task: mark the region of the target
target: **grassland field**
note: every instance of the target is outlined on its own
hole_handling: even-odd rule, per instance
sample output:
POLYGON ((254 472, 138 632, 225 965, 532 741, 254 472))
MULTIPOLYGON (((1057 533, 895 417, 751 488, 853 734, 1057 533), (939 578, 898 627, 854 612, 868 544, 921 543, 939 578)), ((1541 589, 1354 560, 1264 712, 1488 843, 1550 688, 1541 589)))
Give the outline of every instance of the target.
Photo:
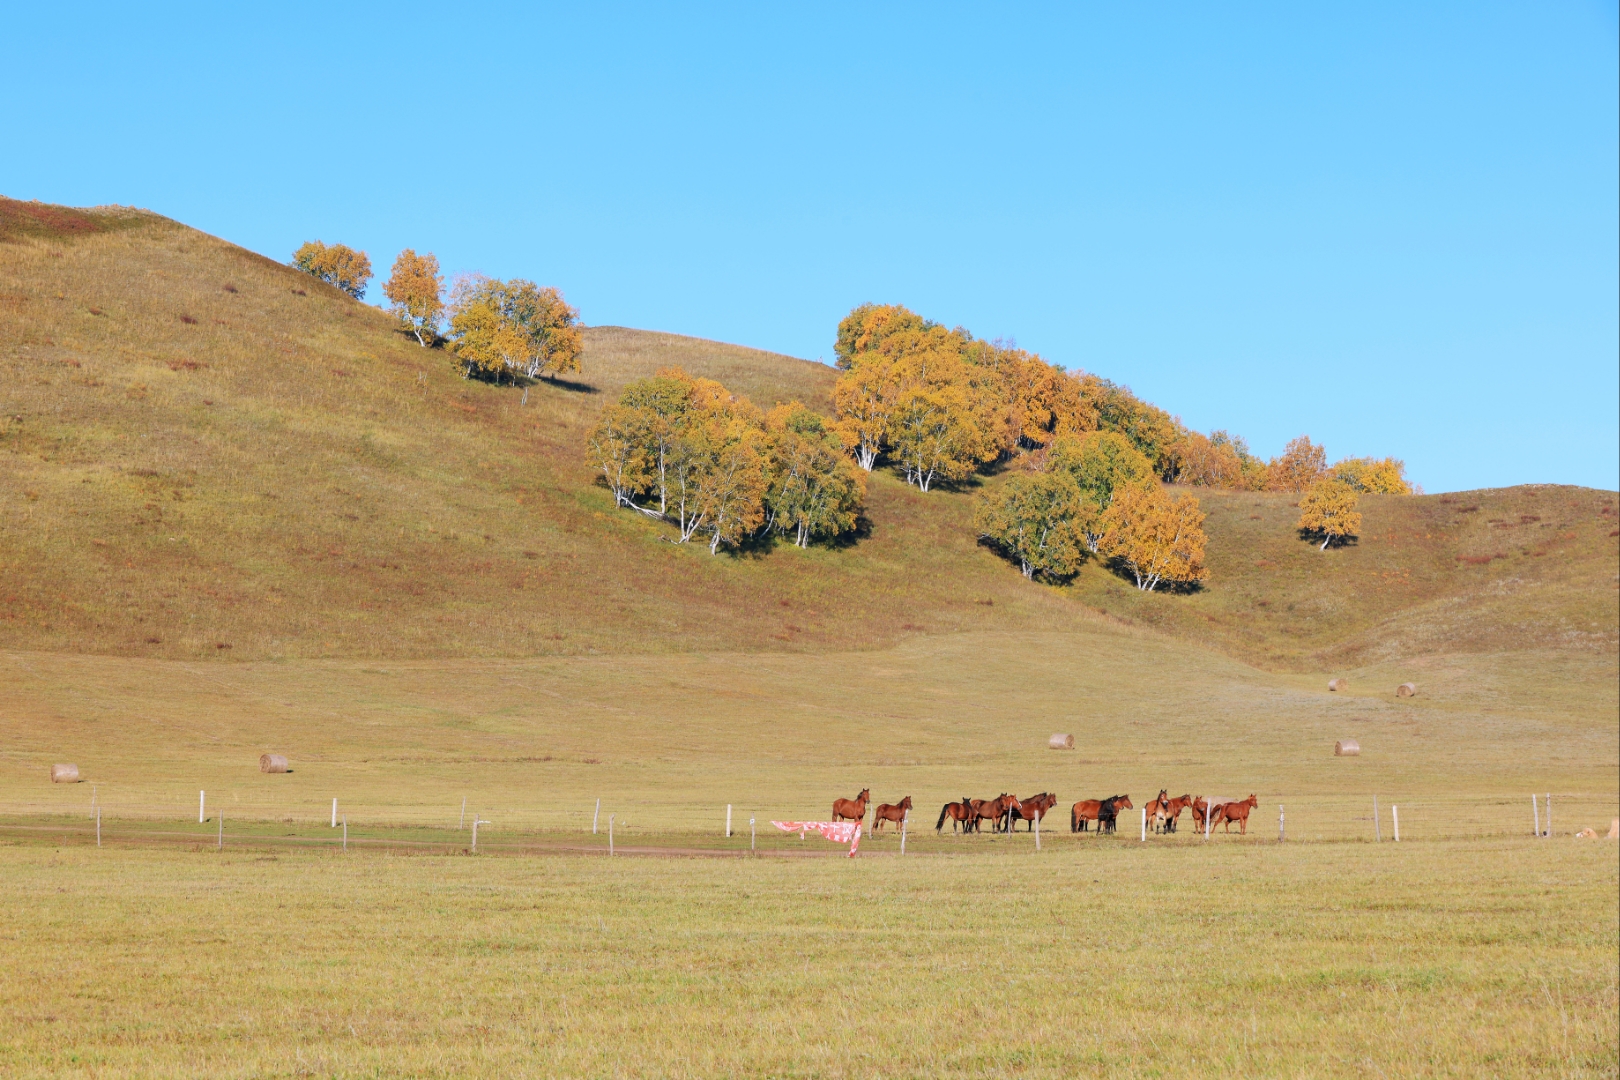
POLYGON ((85 212, 0 201, 0 1017, 0 1076, 554 1076, 668 1077, 1620 1076, 1620 850, 1572 834, 1620 816, 1620 552, 1616 493, 1547 486, 1366 501, 1364 534, 1348 549, 1320 553, 1293 533, 1290 495, 1206 492, 1212 581, 1194 595, 1142 595, 1100 565, 1062 586, 1029 584, 970 535, 972 488, 923 495, 874 473, 863 536, 847 548, 766 548, 718 558, 666 543, 656 524, 615 512, 580 460, 584 429, 618 385, 674 362, 768 403, 795 398, 826 408, 832 374, 817 364, 672 335, 592 327, 579 383, 519 389, 468 383, 365 306, 242 249, 139 211, 85 212), (1076 799, 1128 793, 1138 806, 1159 790, 1260 799, 1248 835, 1148 837, 1128 812, 1117 835, 1070 834, 1066 808, 1076 799), (904 858, 892 833, 866 837, 859 857, 769 828, 770 819, 817 818, 864 786, 880 801, 916 800, 904 858), (944 801, 1045 790, 1061 800, 1041 835, 935 835, 944 801), (1532 837, 1530 795, 1552 795, 1554 836, 1532 837), (286 753, 292 773, 259 773, 262 752, 286 753), (60 761, 78 764, 84 783, 48 783, 60 761), (461 807, 483 824, 474 858, 461 807), (1058 731, 1077 736, 1073 752, 1046 749, 1058 731))

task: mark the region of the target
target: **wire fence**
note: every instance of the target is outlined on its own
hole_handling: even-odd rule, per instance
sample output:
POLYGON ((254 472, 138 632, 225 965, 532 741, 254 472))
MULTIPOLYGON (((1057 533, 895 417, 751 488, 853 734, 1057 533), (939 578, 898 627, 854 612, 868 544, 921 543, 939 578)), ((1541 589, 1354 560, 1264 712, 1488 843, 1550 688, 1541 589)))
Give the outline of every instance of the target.
MULTIPOLYGON (((78 826, 83 833, 99 815, 104 832, 126 826, 155 840, 171 824, 187 842, 208 837, 198 826, 218 823, 219 817, 268 841, 279 831, 302 844, 324 835, 334 842, 345 821, 351 830, 388 831, 400 842, 444 843, 446 833, 467 833, 478 820, 484 844, 492 846, 534 838, 605 837, 610 823, 621 843, 634 843, 640 838, 723 837, 729 816, 733 835, 747 835, 750 818, 770 833, 769 820, 825 818, 825 806, 737 804, 695 805, 670 798, 639 799, 629 794, 544 800, 474 790, 462 799, 418 802, 339 794, 318 800, 280 797, 286 793, 182 792, 129 796, 115 785, 85 783, 44 788, 38 797, 0 799, 0 833, 19 834, 78 826)), ((1246 837, 1294 842, 1418 842, 1499 837, 1570 837, 1587 828, 1605 836, 1620 813, 1620 793, 1538 792, 1492 794, 1396 792, 1357 795, 1259 794, 1245 827, 1236 822, 1215 824, 1212 839, 1246 837)), ((1150 843, 1183 843, 1203 840, 1191 811, 1182 812, 1174 835, 1157 835, 1138 805, 1119 814, 1115 836, 1139 840, 1145 828, 1150 843)), ((1046 840, 1060 843, 1071 837, 1069 805, 1062 802, 1047 815, 1041 829, 1046 840)), ((909 824, 913 839, 931 837, 938 809, 919 801, 909 824)), ((1217 799, 1247 797, 1247 792, 1195 793, 1217 799)))

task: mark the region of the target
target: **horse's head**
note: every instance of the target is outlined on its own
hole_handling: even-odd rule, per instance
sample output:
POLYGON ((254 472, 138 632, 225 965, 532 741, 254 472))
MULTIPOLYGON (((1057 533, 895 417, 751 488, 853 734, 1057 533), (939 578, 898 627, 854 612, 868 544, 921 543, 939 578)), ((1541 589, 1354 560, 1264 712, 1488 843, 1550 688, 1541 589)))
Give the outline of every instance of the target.
POLYGON ((1257 797, 1253 792, 1245 801, 1250 808, 1256 808, 1258 804, 1257 797))
POLYGON ((1132 803, 1128 795, 1117 796, 1116 809, 1130 809, 1134 808, 1132 803))
POLYGON ((868 788, 863 788, 857 797, 857 801, 867 801, 870 797, 870 792, 868 788))
POLYGON ((912 808, 912 799, 909 795, 904 798, 901 801, 898 805, 902 810, 908 810, 912 808))
POLYGON ((1162 807, 1168 800, 1167 790, 1162 788, 1156 800, 1162 807))

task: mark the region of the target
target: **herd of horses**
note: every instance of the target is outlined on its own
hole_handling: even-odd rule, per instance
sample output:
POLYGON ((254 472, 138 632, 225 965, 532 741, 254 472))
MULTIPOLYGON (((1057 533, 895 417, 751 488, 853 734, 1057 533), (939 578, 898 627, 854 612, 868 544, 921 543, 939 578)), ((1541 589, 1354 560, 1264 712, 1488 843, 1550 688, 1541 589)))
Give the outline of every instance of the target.
MULTIPOLYGON (((1056 794, 1045 792, 1023 799, 1005 792, 993 799, 963 799, 943 805, 935 829, 940 833, 948 820, 954 832, 979 832, 982 822, 990 821, 994 832, 1012 832, 1021 819, 1033 831, 1057 802, 1056 794)), ((1244 836, 1250 812, 1259 804, 1255 794, 1243 800, 1187 795, 1171 798, 1163 788, 1157 797, 1146 804, 1145 819, 1156 833, 1176 833, 1182 812, 1188 810, 1199 833, 1221 826, 1228 832, 1232 823, 1238 823, 1244 836)), ((1071 832, 1085 832, 1094 826, 1097 833, 1115 833, 1119 811, 1135 809, 1128 795, 1116 795, 1109 798, 1077 801, 1071 809, 1071 832)), ((833 804, 833 820, 864 822, 870 798, 870 789, 863 789, 855 799, 836 799, 833 804)), ((909 795, 895 804, 879 804, 873 809, 872 832, 880 831, 884 821, 898 827, 905 821, 913 802, 909 795)))

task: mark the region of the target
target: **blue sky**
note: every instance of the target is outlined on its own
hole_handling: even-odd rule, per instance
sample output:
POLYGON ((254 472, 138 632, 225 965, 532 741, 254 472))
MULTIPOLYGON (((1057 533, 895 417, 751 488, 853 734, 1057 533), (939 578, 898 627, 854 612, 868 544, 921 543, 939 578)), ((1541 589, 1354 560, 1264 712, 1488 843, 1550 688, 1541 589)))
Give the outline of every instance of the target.
POLYGON ((444 267, 559 285, 589 323, 655 328, 828 359, 837 319, 860 301, 901 302, 930 317, 1122 381, 1199 429, 1230 428, 1267 456, 1304 431, 1334 456, 1393 453, 1430 492, 1536 481, 1620 486, 1620 22, 1610 2, 1521 4, 1203 5, 990 5, 487 6, 170 6, 161 13, 41 3, 9 14, 0 194, 59 203, 141 205, 282 260, 309 237, 365 248, 382 273, 400 247, 436 251, 444 267))

